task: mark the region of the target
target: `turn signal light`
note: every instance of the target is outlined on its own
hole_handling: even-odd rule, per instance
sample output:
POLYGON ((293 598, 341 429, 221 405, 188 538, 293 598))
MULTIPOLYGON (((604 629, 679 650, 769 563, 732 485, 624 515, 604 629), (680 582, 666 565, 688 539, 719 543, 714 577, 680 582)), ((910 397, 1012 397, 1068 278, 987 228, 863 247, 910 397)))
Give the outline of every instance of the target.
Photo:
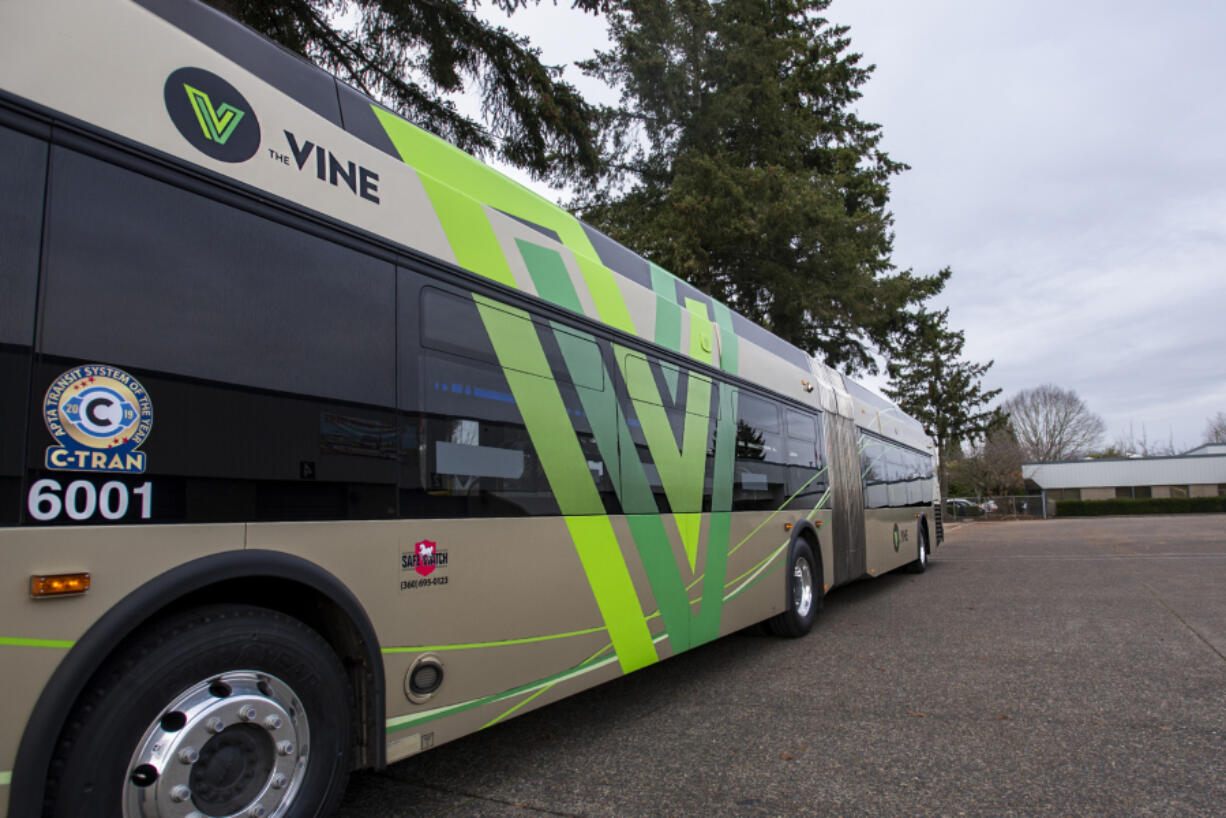
POLYGON ((35 575, 30 577, 30 593, 32 597, 37 598, 82 594, 89 590, 92 576, 88 573, 73 573, 54 575, 35 575))

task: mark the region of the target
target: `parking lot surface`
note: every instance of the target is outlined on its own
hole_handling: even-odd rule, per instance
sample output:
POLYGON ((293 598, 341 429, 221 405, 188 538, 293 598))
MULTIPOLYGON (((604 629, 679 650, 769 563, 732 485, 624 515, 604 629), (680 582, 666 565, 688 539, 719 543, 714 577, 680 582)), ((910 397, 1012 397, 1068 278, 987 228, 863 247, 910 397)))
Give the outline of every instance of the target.
POLYGON ((1177 516, 964 524, 951 531, 924 575, 895 574, 834 590, 809 637, 790 641, 744 632, 390 767, 353 776, 340 814, 346 817, 452 815, 1201 815, 1226 815, 1226 515, 1177 516))

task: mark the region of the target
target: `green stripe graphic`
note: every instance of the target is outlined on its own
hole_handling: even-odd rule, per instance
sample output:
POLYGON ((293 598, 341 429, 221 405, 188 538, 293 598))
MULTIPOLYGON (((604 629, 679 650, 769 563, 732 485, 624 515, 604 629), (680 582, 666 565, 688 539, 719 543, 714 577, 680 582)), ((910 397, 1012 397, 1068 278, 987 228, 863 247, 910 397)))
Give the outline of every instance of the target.
POLYGON ((708 533, 701 609, 693 624, 691 636, 691 647, 714 640, 718 636, 723 607, 722 592, 730 550, 732 497, 735 466, 735 445, 738 390, 724 385, 719 386, 719 416, 716 423, 714 468, 712 478, 712 508, 708 533))
POLYGON ((389 733, 405 729, 426 722, 506 699, 565 681, 611 664, 617 660, 614 656, 603 660, 585 663, 545 678, 498 693, 413 714, 387 719, 385 730, 389 733))
POLYGON ((701 362, 709 364, 715 362, 714 334, 706 305, 700 301, 690 298, 686 298, 686 307, 690 317, 690 356, 701 362))
POLYGON ((567 516, 565 520, 590 583, 624 672, 629 673, 659 660, 631 579, 610 521, 608 516, 587 516, 567 516))
POLYGON ((76 642, 67 640, 52 640, 9 637, 0 637, 0 646, 29 647, 55 648, 60 649, 68 649, 73 647, 76 642))
POLYGON ((383 654, 393 654, 446 651, 463 650, 510 646, 543 642, 581 636, 606 631, 605 627, 599 627, 564 633, 532 637, 525 637, 506 640, 477 643, 462 643, 442 645, 387 647, 380 649, 383 654))
POLYGON ((719 364, 722 369, 732 374, 739 374, 739 342, 733 327, 731 310, 726 306, 712 299, 711 304, 716 324, 720 327, 721 355, 719 364))
MULTIPOLYGON (((608 666, 617 661, 616 657, 597 659, 604 651, 603 649, 588 659, 572 668, 502 692, 417 713, 387 719, 385 723, 385 733, 391 733, 406 729, 417 725, 485 705, 502 701, 528 693, 540 694, 558 684, 608 666)), ((525 704, 525 700, 483 726, 489 726, 525 704)), ((653 640, 659 642, 665 637, 661 636, 653 640)))
MULTIPOLYGON (((676 352, 681 352, 681 308, 676 299, 676 286, 674 277, 658 265, 650 263, 652 287, 657 296, 656 305, 655 342, 676 352)), ((663 367, 663 373, 672 397, 676 399, 679 373, 671 367, 663 367)))
POLYGON ((570 214, 443 140, 372 104, 372 110, 405 163, 415 168, 430 197, 459 262, 475 272, 516 287, 483 206, 487 205, 552 230, 572 250, 601 321, 631 334, 636 330, 613 272, 597 261, 598 256, 581 224, 570 214))
POLYGON ((516 243, 539 295, 546 300, 583 315, 583 309, 562 257, 558 252, 517 238, 516 243))

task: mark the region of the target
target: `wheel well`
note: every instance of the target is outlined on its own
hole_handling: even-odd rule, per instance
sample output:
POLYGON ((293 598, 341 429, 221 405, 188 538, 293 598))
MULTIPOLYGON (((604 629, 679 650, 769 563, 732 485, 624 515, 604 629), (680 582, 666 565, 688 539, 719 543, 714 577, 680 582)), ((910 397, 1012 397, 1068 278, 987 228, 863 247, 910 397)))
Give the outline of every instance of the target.
POLYGON ((119 648, 156 617, 207 602, 237 602, 265 607, 299 619, 317 631, 334 649, 347 670, 360 720, 354 766, 380 768, 385 764, 384 719, 385 684, 381 654, 375 631, 361 603, 338 578, 308 560, 280 552, 249 549, 223 552, 178 565, 137 588, 105 612, 76 643, 50 677, 35 705, 22 735, 14 763, 9 800, 9 814, 36 814, 42 801, 43 784, 64 719, 94 675, 119 648))

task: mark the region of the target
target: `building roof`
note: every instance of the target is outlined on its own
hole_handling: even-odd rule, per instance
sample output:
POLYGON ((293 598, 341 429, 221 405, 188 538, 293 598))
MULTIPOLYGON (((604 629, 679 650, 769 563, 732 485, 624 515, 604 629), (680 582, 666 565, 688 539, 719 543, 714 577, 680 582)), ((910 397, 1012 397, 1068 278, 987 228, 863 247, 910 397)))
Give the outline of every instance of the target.
POLYGON ((1226 455, 1226 443, 1206 443, 1183 454, 1187 455, 1226 455))
POLYGON ((1087 460, 1053 463, 1022 463, 1023 477, 1036 483, 1042 488, 1083 488, 1121 486, 1185 485, 1194 484, 1226 484, 1226 453, 1201 453, 1198 448, 1197 453, 1168 457, 1087 460))

